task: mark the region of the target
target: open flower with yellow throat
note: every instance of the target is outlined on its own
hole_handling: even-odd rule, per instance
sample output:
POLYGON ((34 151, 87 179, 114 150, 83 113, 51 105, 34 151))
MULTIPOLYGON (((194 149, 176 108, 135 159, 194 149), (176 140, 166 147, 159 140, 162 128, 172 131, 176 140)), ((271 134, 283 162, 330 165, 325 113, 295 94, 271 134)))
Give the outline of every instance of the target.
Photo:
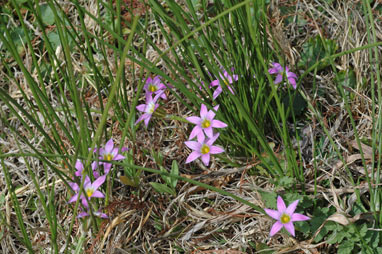
MULTIPOLYGON (((205 139, 204 134, 209 138, 212 138, 214 134, 213 132, 213 128, 224 128, 228 125, 221 121, 217 120, 214 119, 216 113, 212 110, 208 110, 206 106, 202 103, 200 113, 200 117, 195 116, 187 117, 186 120, 196 125, 191 132, 189 139, 193 139, 196 136, 199 142, 203 142, 201 141, 205 139)), ((219 105, 218 105, 213 108, 216 112, 218 109, 219 105)))
POLYGON ((200 157, 205 166, 209 166, 210 156, 212 154, 218 154, 224 152, 224 149, 218 146, 213 146, 214 141, 215 142, 219 135, 219 133, 218 133, 209 139, 198 141, 187 141, 185 142, 186 146, 187 146, 193 150, 186 160, 186 163, 189 163, 195 160, 200 157))
POLYGON ((302 214, 296 213, 294 212, 296 208, 299 201, 300 200, 296 200, 292 202, 287 208, 283 200, 279 195, 277 198, 277 209, 279 210, 275 210, 264 208, 265 213, 277 221, 272 227, 270 231, 270 236, 274 235, 284 227, 292 236, 295 236, 295 229, 293 224, 294 223, 292 222, 309 220, 310 218, 309 217, 302 214))

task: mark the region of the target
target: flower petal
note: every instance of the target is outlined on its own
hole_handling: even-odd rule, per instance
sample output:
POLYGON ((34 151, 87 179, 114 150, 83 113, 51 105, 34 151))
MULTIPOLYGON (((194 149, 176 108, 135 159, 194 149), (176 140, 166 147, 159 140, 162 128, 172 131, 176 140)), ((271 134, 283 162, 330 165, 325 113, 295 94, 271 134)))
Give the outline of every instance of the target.
POLYGON ((71 197, 68 202, 69 203, 71 203, 77 201, 78 197, 78 194, 80 193, 77 193, 71 197))
POLYGON ((220 86, 214 91, 213 96, 214 101, 218 96, 219 96, 222 91, 222 88, 220 86))
POLYGON ((82 205, 85 207, 89 207, 88 201, 86 199, 82 194, 81 197, 82 205))
POLYGON ((137 106, 136 105, 136 109, 139 111, 144 112, 146 107, 146 104, 141 104, 137 106))
POLYGON ((291 84, 294 89, 296 89, 297 85, 295 79, 290 77, 288 77, 288 80, 290 84, 291 84))
POLYGON ((147 114, 142 114, 137 120, 135 123, 135 125, 143 120, 145 120, 147 118, 147 114))
POLYGON ((95 190, 91 196, 91 198, 104 198, 105 197, 103 193, 97 190, 96 191, 95 190))
POLYGON ((282 80, 283 78, 281 74, 278 74, 276 77, 276 78, 274 82, 275 84, 279 84, 282 80))
POLYGON ((293 213, 291 217, 291 222, 298 221, 303 221, 310 220, 311 218, 302 214, 297 213, 293 213))
POLYGON ((284 69, 283 68, 281 65, 281 64, 274 62, 272 64, 275 69, 279 72, 283 72, 284 69))
POLYGON ((211 121, 215 116, 215 112, 211 110, 209 110, 206 116, 206 119, 211 121))
POLYGON ((278 222, 274 223, 270 231, 270 235, 271 237, 275 235, 283 226, 283 224, 281 222, 277 221, 278 222))
POLYGON ((208 128, 205 128, 203 129, 207 137, 212 138, 213 136, 213 129, 210 125, 208 128))
POLYGON ((288 71, 286 71, 286 74, 288 78, 292 78, 297 79, 297 75, 295 73, 288 71))
POLYGON ((206 143, 208 146, 212 146, 212 145, 216 140, 219 136, 220 135, 218 132, 217 134, 208 140, 207 139, 206 143))
POLYGON ((82 171, 84 168, 83 164, 78 158, 75 164, 75 168, 79 171, 82 171))
POLYGON ((93 182, 92 187, 96 190, 105 182, 106 176, 104 175, 102 176, 101 176, 98 178, 93 182))
POLYGON ((286 213, 291 216, 294 212, 298 204, 299 200, 295 200, 294 202, 289 205, 285 211, 285 213, 286 213))
POLYGON ((112 158, 114 159, 112 160, 121 160, 125 159, 125 156, 121 155, 122 154, 118 154, 112 158))
POLYGON ((225 150, 222 148, 218 146, 211 146, 210 149, 210 154, 216 154, 223 153, 225 150))
POLYGON ((111 139, 106 143, 105 148, 106 153, 111 153, 114 147, 114 144, 112 139, 111 139))
POLYGON ((294 226, 292 222, 287 222, 289 223, 283 224, 283 225, 288 232, 293 236, 295 236, 295 230, 294 226))
POLYGON ((85 212, 82 212, 78 214, 77 218, 82 218, 88 216, 89 216, 89 214, 85 212))
POLYGON ((198 133, 197 137, 197 141, 201 144, 203 143, 205 139, 205 135, 204 135, 203 131, 202 131, 198 133))
POLYGON ((196 136, 203 132, 201 127, 198 125, 196 125, 193 129, 190 134, 189 139, 192 139, 196 136))
POLYGON ((100 176, 98 172, 94 170, 93 173, 94 178, 98 178, 100 176))
POLYGON ((97 211, 99 212, 95 212, 94 215, 99 217, 102 218, 108 218, 108 216, 104 213, 97 211))
POLYGON ((207 166, 209 165, 210 158, 210 154, 208 152, 207 154, 203 154, 201 157, 201 159, 204 165, 207 166))
POLYGON ((286 209, 286 206, 281 196, 278 196, 277 199, 277 208, 279 213, 284 213, 286 209))
POLYGON ((93 161, 91 165, 92 170, 96 170, 94 169, 98 168, 98 165, 97 161, 93 161))
POLYGON ((216 86, 220 86, 220 84, 219 80, 215 80, 210 83, 210 88, 216 86))
POLYGON ((277 69, 273 67, 273 68, 268 69, 268 73, 270 74, 274 74, 278 73, 278 70, 277 69))
POLYGON ((148 127, 149 122, 151 118, 151 115, 146 115, 146 118, 144 120, 145 126, 148 127))
POLYGON ((203 119, 207 116, 208 111, 207 107, 203 104, 201 106, 200 114, 200 118, 203 119))
POLYGON ((112 164, 110 163, 105 163, 104 161, 103 165, 104 169, 104 173, 107 174, 108 174, 111 168, 112 164))
POLYGON ((202 120, 200 117, 194 116, 190 116, 192 117, 187 117, 186 120, 194 124, 199 125, 201 124, 202 120))
POLYGON ((273 219, 278 220, 280 219, 280 215, 282 215, 278 212, 280 211, 265 208, 264 210, 268 216, 272 217, 273 219))
MULTIPOLYGON (((162 95, 159 97, 165 100, 167 100, 167 97, 165 93, 164 92, 160 94, 162 95)), ((157 90, 160 91, 162 90, 157 90)))
POLYGON ((224 128, 228 126, 227 124, 219 120, 212 120, 211 126, 214 128, 224 128))
POLYGON ((192 149, 193 150, 198 151, 200 150, 202 145, 198 142, 194 141, 185 141, 186 146, 192 149))
POLYGON ((195 160, 199 157, 200 157, 201 154, 197 151, 193 151, 187 158, 185 164, 186 162, 186 164, 191 162, 195 160))
POLYGON ((79 189, 79 187, 77 183, 73 182, 70 182, 68 183, 70 187, 71 187, 74 192, 77 192, 79 189))

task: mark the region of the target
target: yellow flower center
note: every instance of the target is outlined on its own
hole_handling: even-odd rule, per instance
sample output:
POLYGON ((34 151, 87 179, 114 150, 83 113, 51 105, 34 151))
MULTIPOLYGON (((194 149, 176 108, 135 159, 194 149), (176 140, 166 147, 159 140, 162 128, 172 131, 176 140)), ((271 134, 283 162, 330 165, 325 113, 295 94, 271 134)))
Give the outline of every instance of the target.
POLYGON ((201 127, 204 128, 208 128, 211 124, 212 123, 208 120, 206 119, 202 122, 201 127))
POLYGON ((204 144, 201 148, 201 152, 202 154, 206 154, 209 153, 210 149, 208 145, 204 144))
POLYGON ((113 155, 111 154, 105 154, 103 158, 104 160, 111 161, 113 159, 113 155))
POLYGON ((87 197, 89 197, 90 198, 94 192, 94 190, 92 189, 87 189, 86 192, 87 197))
POLYGON ((290 222, 291 219, 289 215, 284 213, 284 214, 281 215, 280 219, 281 223, 285 224, 289 222, 290 222))
POLYGON ((224 78, 224 83, 227 87, 229 84, 229 82, 225 79, 224 78))
POLYGON ((157 87, 153 85, 149 85, 148 91, 149 90, 151 92, 156 92, 157 91, 157 87))

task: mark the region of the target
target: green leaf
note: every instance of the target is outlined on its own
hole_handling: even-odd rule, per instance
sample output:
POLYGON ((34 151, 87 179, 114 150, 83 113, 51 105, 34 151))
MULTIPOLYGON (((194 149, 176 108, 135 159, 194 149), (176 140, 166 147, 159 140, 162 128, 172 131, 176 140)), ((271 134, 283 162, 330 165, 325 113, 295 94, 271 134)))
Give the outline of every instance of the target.
POLYGON ((275 252, 266 244, 264 243, 256 243, 256 252, 266 254, 271 254, 275 252))
POLYGON ((61 45, 61 43, 58 33, 56 31, 52 31, 50 32, 49 32, 47 36, 49 41, 52 45, 52 47, 55 51, 57 47, 61 45))
POLYGON ((1 194, 0 195, 0 206, 3 206, 5 203, 5 194, 3 193, 1 194))
POLYGON ((345 70, 347 71, 342 71, 338 72, 335 78, 336 82, 341 85, 353 88, 357 87, 356 86, 356 79, 355 74, 353 70, 345 70))
POLYGON ((271 209, 275 209, 277 208, 276 204, 277 194, 274 192, 267 192, 259 190, 259 192, 264 202, 266 207, 271 209))
MULTIPOLYGON (((179 170, 178 165, 176 160, 173 160, 172 163, 171 174, 178 175, 179 175, 179 170)), ((172 178, 170 179, 171 181, 171 187, 175 189, 178 180, 176 178, 172 178)))
MULTIPOLYGON (((323 38, 318 36, 309 39, 302 47, 303 49, 300 60, 297 67, 301 68, 305 68, 307 69, 323 58, 334 54, 338 47, 335 41, 323 38)), ((317 69, 320 70, 328 66, 330 62, 328 61, 323 61, 318 65, 317 69)))
POLYGON ((14 29, 13 29, 10 34, 15 46, 16 46, 17 50, 17 51, 20 55, 24 50, 24 44, 26 44, 26 36, 22 27, 18 27, 14 29))
POLYGON ((354 248, 354 242, 349 240, 344 242, 339 246, 338 251, 337 253, 340 254, 351 254, 354 248))
POLYGON ((341 243, 346 235, 346 232, 342 231, 334 231, 329 237, 326 242, 329 244, 340 243, 341 243))
POLYGON ((172 189, 167 186, 167 185, 154 182, 150 182, 150 184, 158 193, 162 194, 167 193, 175 196, 176 194, 176 192, 172 189))
MULTIPOLYGON (((167 186, 171 186, 171 177, 169 177, 163 174, 161 174, 162 179, 166 182, 167 186)), ((160 166, 160 171, 162 172, 166 172, 167 174, 167 170, 162 166, 160 166)))
POLYGON ((283 187, 288 188, 293 187, 291 186, 295 183, 295 179, 288 176, 284 176, 282 177, 278 180, 278 184, 283 187))
MULTIPOLYGON (((369 230, 364 237, 364 239, 368 244, 370 246, 373 248, 375 248, 379 246, 380 239, 379 232, 375 231, 369 230)), ((381 251, 380 253, 382 253, 381 251)))
POLYGON ((42 20, 45 25, 53 25, 55 23, 55 19, 54 14, 52 10, 48 4, 43 4, 40 6, 41 12, 42 20))
POLYGON ((137 183, 133 180, 126 176, 120 176, 119 178, 122 183, 126 185, 134 187, 138 187, 138 183, 137 183))
POLYGON ((191 0, 191 2, 193 6, 194 9, 197 10, 200 8, 200 0, 191 0))

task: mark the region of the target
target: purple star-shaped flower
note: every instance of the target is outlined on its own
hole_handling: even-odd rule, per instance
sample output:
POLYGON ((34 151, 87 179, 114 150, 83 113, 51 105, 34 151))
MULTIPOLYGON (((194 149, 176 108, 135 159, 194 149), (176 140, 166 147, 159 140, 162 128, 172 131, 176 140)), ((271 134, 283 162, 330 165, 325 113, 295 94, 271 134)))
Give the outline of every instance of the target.
POLYGON ((163 92, 162 90, 162 93, 159 93, 153 98, 151 94, 146 93, 146 102, 147 103, 138 105, 136 108, 139 111, 144 112, 137 120, 135 123, 136 124, 143 120, 144 120, 145 126, 148 127, 148 124, 154 112, 159 106, 156 102, 163 92))
POLYGON ((195 160, 200 157, 205 166, 209 166, 210 156, 212 154, 218 154, 224 152, 224 149, 218 146, 211 145, 215 142, 219 135, 219 133, 216 134, 216 135, 209 139, 196 142, 197 141, 187 141, 185 142, 186 146, 187 146, 193 150, 186 160, 186 163, 189 163, 195 160))
MULTIPOLYGON (((204 137, 203 130, 207 137, 212 138, 213 136, 213 128, 224 128, 228 125, 223 122, 218 120, 214 120, 215 114, 212 110, 207 110, 207 107, 203 104, 202 103, 200 113, 200 117, 194 116, 188 117, 185 119, 196 125, 191 132, 189 139, 191 139, 197 136, 198 141, 201 142, 204 140, 204 137)), ((214 107, 215 112, 216 111, 218 110, 219 105, 218 105, 214 107)))
POLYGON ((146 92, 146 94, 152 95, 150 94, 154 93, 155 95, 160 94, 161 94, 160 97, 165 100, 168 98, 164 92, 165 88, 166 90, 166 85, 163 84, 160 79, 160 76, 155 76, 153 80, 150 76, 147 80, 143 88, 146 92))
POLYGON ((270 236, 272 236, 276 234, 279 230, 284 227, 292 236, 295 236, 295 229, 293 223, 293 222, 298 221, 303 221, 311 219, 307 216, 298 213, 294 213, 295 210, 299 201, 299 200, 292 202, 287 208, 283 200, 279 195, 277 198, 277 209, 279 210, 274 210, 265 208, 264 210, 267 214, 268 215, 277 221, 272 227, 270 231, 270 236))
MULTIPOLYGON (((84 190, 86 195, 89 200, 92 198, 104 198, 104 194, 97 190, 105 181, 107 175, 103 175, 98 178, 92 183, 89 177, 87 175, 84 182, 84 190)), ((79 187, 77 183, 71 182, 73 183, 69 183, 70 187, 77 193, 73 196, 72 196, 68 202, 69 203, 76 202, 79 197, 79 187)), ((84 207, 88 207, 88 203, 83 193, 80 198, 84 207)))
MULTIPOLYGON (((273 67, 268 70, 269 74, 277 74, 276 78, 274 82, 276 84, 278 84, 282 81, 283 77, 284 69, 279 63, 273 62, 272 65, 273 67)), ((285 70, 285 74, 289 82, 295 90, 297 86, 296 82, 297 76, 295 73, 291 72, 290 72, 288 67, 286 67, 285 70)))
MULTIPOLYGON (((106 143, 105 148, 100 148, 99 151, 99 159, 107 161, 118 160, 126 159, 123 155, 119 154, 118 149, 119 148, 115 147, 112 139, 111 139, 106 143)), ((100 162, 99 165, 103 164, 105 174, 108 174, 112 165, 111 163, 107 162, 100 162)), ((97 163, 93 163, 91 167, 97 167, 97 163)), ((124 147, 120 150, 125 151, 129 149, 124 147)), ((97 148, 93 151, 97 152, 97 148)))
MULTIPOLYGON (((224 69, 223 74, 219 72, 219 75, 222 81, 224 82, 223 85, 226 85, 232 94, 234 94, 234 92, 231 86, 229 85, 238 80, 238 75, 235 74, 231 75, 225 70, 224 69)), ((210 83, 210 87, 218 86, 216 87, 218 88, 214 91, 213 96, 213 100, 215 100, 220 94, 223 90, 222 89, 222 85, 219 79, 215 80, 210 83)))

